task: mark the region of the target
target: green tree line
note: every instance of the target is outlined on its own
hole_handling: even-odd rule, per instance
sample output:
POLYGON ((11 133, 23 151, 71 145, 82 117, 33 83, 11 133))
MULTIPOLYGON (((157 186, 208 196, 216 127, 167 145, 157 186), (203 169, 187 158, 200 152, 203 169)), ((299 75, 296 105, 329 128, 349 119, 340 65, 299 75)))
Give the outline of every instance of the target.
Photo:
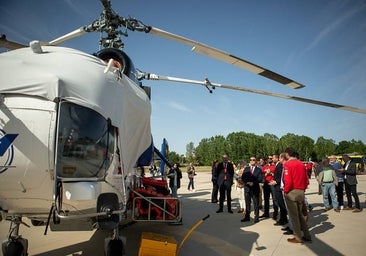
POLYGON ((333 154, 337 155, 340 154, 356 152, 360 154, 366 154, 366 146, 361 140, 342 141, 337 144, 334 140, 320 137, 315 141, 311 138, 306 136, 297 135, 289 133, 279 138, 275 135, 267 133, 263 135, 258 135, 251 133, 241 132, 234 132, 229 134, 225 137, 220 135, 202 139, 195 148, 193 142, 188 143, 186 149, 187 151, 185 156, 180 156, 174 152, 170 152, 169 157, 169 161, 184 163, 193 162, 197 165, 211 165, 213 159, 221 159, 222 154, 227 153, 232 161, 236 163, 242 160, 248 160, 252 155, 258 158, 265 158, 269 155, 283 152, 285 148, 290 146, 294 148, 298 151, 301 160, 306 161, 318 161, 325 157, 333 154))

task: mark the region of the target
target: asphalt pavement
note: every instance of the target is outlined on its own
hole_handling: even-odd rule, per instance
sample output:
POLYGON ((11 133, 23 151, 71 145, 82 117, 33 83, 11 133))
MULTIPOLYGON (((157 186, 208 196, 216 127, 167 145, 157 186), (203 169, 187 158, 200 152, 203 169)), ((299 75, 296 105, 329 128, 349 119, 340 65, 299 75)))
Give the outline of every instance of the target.
MULTIPOLYGON (((309 203, 313 206, 308 223, 313 243, 293 244, 286 241, 293 235, 284 235, 281 226, 274 226, 275 221, 270 218, 262 220, 258 223, 254 223, 252 212, 250 222, 239 222, 243 215, 238 213, 237 190, 232 190, 233 202, 233 214, 228 213, 226 206, 223 213, 215 213, 219 205, 211 203, 211 178, 209 173, 199 173, 195 178, 195 191, 187 191, 188 179, 184 174, 182 181, 182 186, 178 191, 183 207, 183 225, 169 225, 165 223, 147 223, 139 222, 121 228, 120 235, 125 236, 127 242, 126 255, 138 255, 142 232, 151 232, 168 236, 174 238, 178 246, 182 245, 179 255, 208 255, 212 256, 235 255, 254 255, 258 256, 277 255, 330 255, 334 256, 343 255, 366 255, 365 235, 366 219, 366 209, 359 213, 343 210, 339 213, 332 211, 323 212, 322 196, 318 194, 318 186, 315 178, 311 179, 309 189, 305 192, 309 203), (207 215, 211 216, 201 223, 190 235, 185 242, 181 244, 185 236, 197 222, 207 215)), ((43 256, 48 255, 62 256, 67 255, 104 255, 104 239, 107 234, 106 231, 68 231, 56 232, 48 231, 47 236, 43 235, 45 227, 43 226, 28 228, 22 225, 19 233, 29 241, 29 255, 43 256)), ((366 195, 366 175, 358 175, 358 192, 362 208, 366 207, 365 201, 366 195)), ((9 227, 9 222, 0 221, 0 240, 5 240, 9 227)), ((30 224, 29 220, 25 219, 26 223, 30 224)))

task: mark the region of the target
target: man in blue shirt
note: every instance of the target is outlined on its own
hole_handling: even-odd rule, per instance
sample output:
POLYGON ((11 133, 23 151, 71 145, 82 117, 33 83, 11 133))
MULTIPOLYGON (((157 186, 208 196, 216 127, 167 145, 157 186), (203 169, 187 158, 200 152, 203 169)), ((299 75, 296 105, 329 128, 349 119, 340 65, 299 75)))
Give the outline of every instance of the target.
POLYGON ((338 179, 338 184, 336 187, 337 200, 339 205, 340 210, 343 210, 344 206, 344 195, 343 190, 344 192, 344 176, 340 170, 342 168, 342 164, 338 161, 335 155, 331 155, 329 158, 330 164, 333 168, 334 169, 338 179))

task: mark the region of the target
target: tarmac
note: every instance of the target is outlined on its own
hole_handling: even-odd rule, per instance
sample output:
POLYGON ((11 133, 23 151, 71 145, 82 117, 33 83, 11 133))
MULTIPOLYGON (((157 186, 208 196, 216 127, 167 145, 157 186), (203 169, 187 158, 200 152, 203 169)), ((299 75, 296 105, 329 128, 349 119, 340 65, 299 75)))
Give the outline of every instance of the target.
MULTIPOLYGON (((334 256, 343 255, 366 255, 365 231, 366 225, 366 209, 359 213, 343 210, 339 213, 332 210, 324 212, 322 196, 318 194, 318 185, 313 176, 310 181, 310 185, 306 193, 306 198, 313 207, 308 223, 313 243, 295 244, 289 243, 286 239, 294 237, 290 235, 284 235, 281 226, 274 226, 275 221, 271 218, 263 219, 258 223, 254 223, 252 213, 250 222, 239 222, 244 215, 237 213, 238 209, 237 191, 233 189, 232 193, 234 214, 229 214, 225 206, 223 213, 215 213, 219 206, 211 202, 211 173, 198 173, 195 177, 195 192, 187 190, 188 178, 184 175, 182 181, 182 187, 177 191, 182 202, 182 211, 183 221, 182 225, 170 225, 166 223, 151 223, 139 222, 120 228, 120 235, 126 237, 126 255, 138 255, 142 232, 152 232, 172 237, 181 248, 178 255, 202 255, 219 256, 228 255, 232 256, 247 255, 263 256, 271 255, 275 256, 280 255, 330 255, 334 256), (188 232, 192 231, 192 227, 207 215, 211 216, 201 223, 190 235, 183 244, 183 239, 188 232)), ((40 226, 28 228, 22 225, 19 232, 23 237, 28 239, 29 246, 28 255, 44 256, 49 255, 61 256, 68 255, 104 255, 104 239, 107 235, 106 231, 71 231, 53 232, 49 230, 47 235, 43 234, 46 227, 40 226)), ((358 175, 358 193, 362 208, 366 208, 366 175, 358 175)), ((0 221, 0 241, 5 240, 9 227, 9 221, 0 221)), ((23 219, 26 223, 30 224, 29 219, 23 219)), ((160 249, 164 253, 164 248, 160 249)))

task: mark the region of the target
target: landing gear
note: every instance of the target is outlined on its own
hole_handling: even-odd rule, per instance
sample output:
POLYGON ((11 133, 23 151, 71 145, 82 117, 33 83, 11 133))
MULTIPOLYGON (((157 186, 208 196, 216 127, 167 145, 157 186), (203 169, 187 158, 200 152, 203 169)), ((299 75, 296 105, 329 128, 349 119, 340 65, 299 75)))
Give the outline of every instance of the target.
POLYGON ((19 224, 23 224, 29 227, 26 223, 22 222, 20 216, 17 216, 13 218, 12 217, 9 232, 8 240, 5 240, 2 244, 2 252, 4 256, 27 256, 28 254, 28 240, 23 238, 19 235, 19 224))
POLYGON ((105 241, 105 255, 108 256, 121 256, 125 255, 125 248, 124 246, 126 242, 126 239, 123 238, 118 236, 118 228, 114 231, 114 236, 113 234, 112 238, 106 238, 105 241))
POLYGON ((120 256, 125 254, 124 243, 123 239, 119 235, 119 223, 120 219, 118 214, 113 214, 113 211, 119 210, 119 206, 118 197, 115 193, 104 193, 99 195, 97 202, 97 213, 107 213, 107 215, 97 217, 98 228, 104 230, 113 230, 113 234, 111 238, 105 239, 105 256, 120 256))
POLYGON ((97 200, 97 212, 100 213, 107 213, 107 215, 97 217, 98 227, 99 229, 106 230, 112 230, 118 227, 119 221, 119 215, 117 214, 112 214, 113 211, 117 211, 119 208, 118 196, 114 193, 104 193, 100 194, 97 200))

